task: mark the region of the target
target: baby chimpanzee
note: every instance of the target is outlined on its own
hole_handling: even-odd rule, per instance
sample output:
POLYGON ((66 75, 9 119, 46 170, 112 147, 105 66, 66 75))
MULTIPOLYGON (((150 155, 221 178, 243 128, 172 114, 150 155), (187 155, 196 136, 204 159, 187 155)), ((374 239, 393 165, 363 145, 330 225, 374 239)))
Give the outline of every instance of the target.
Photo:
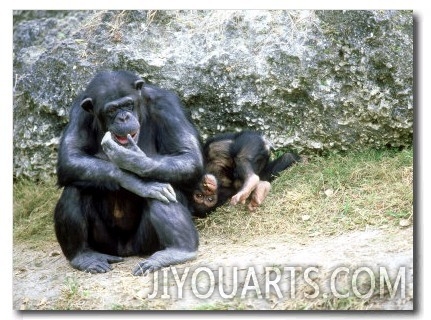
POLYGON ((209 139, 203 147, 203 152, 205 165, 204 174, 193 191, 192 208, 194 216, 203 217, 226 202, 229 198, 232 205, 240 203, 244 204, 249 199, 248 209, 253 211, 261 204, 268 194, 271 187, 270 183, 279 173, 300 160, 298 156, 291 153, 285 153, 274 161, 270 161, 270 144, 263 135, 257 132, 245 131, 244 132, 219 134, 209 139))

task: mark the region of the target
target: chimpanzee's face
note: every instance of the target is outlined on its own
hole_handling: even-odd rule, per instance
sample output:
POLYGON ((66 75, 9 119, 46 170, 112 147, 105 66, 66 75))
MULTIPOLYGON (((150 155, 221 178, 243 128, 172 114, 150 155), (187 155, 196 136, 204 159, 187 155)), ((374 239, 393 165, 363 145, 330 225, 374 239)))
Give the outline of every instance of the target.
POLYGON ((218 186, 217 179, 211 174, 205 174, 202 179, 198 184, 196 188, 193 193, 193 206, 195 210, 199 213, 205 213, 209 211, 217 204, 218 198, 218 186))
POLYGON ((138 142, 141 121, 140 117, 141 115, 140 110, 143 99, 141 95, 141 90, 144 82, 140 79, 130 82, 126 81, 122 82, 115 78, 112 79, 102 79, 103 81, 91 84, 87 94, 87 98, 83 99, 81 103, 81 107, 88 112, 94 115, 97 119, 100 132, 104 133, 110 131, 114 140, 120 145, 125 146, 129 145, 128 134, 132 137, 137 144, 138 142))
POLYGON ((136 143, 138 142, 140 123, 137 110, 139 106, 138 102, 133 99, 135 97, 128 96, 106 103, 103 107, 98 117, 105 119, 103 121, 106 126, 106 130, 111 132, 113 139, 120 145, 126 146, 129 142, 128 141, 127 135, 130 135, 136 143))

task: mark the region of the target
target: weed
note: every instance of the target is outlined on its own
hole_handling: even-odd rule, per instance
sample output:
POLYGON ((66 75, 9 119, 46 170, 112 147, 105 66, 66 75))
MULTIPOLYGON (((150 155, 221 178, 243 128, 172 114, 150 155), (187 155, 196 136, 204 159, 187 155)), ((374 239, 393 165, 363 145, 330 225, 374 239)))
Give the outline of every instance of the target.
POLYGON ((53 210, 60 195, 60 191, 56 185, 55 180, 52 179, 47 181, 37 183, 27 180, 21 180, 15 183, 13 187, 13 212, 14 240, 20 241, 21 240, 44 241, 49 238, 53 238, 53 210))
POLYGON ((243 206, 232 207, 228 205, 222 206, 206 219, 197 219, 197 225, 204 236, 216 233, 224 237, 246 240, 259 235, 276 234, 306 234, 318 230, 323 235, 341 234, 347 230, 363 230, 369 225, 378 226, 398 223, 399 218, 411 218, 413 211, 413 150, 407 149, 400 152, 389 150, 370 150, 342 155, 336 154, 325 157, 316 157, 305 163, 299 163, 285 171, 272 184, 272 190, 260 209, 250 214, 243 206))

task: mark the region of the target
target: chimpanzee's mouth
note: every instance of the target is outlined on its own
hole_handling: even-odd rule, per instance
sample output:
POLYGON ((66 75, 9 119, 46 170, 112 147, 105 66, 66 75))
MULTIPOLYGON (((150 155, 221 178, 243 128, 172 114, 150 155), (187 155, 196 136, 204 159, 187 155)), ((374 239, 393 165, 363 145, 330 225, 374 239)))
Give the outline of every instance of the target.
POLYGON ((214 175, 210 174, 205 174, 202 180, 203 188, 204 186, 205 192, 203 193, 213 194, 216 189, 217 191, 217 180, 214 175))
POLYGON ((217 189, 217 184, 216 184, 212 182, 207 181, 203 183, 203 185, 206 189, 207 188, 211 190, 213 190, 217 189))
MULTIPOLYGON (((129 142, 127 136, 122 136, 114 134, 113 135, 114 139, 121 145, 127 145, 129 142)), ((137 137, 138 133, 138 131, 135 132, 130 134, 133 140, 136 142, 137 137)))

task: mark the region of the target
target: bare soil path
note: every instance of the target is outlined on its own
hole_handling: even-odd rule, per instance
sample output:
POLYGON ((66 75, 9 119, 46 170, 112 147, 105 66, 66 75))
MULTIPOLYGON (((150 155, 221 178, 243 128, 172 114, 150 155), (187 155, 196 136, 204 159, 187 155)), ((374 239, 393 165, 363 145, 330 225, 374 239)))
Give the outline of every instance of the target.
POLYGON ((244 243, 219 238, 201 239, 198 258, 191 262, 141 277, 136 277, 131 274, 134 265, 142 258, 136 257, 126 258, 124 262, 115 265, 110 273, 92 275, 72 269, 62 254, 56 242, 49 243, 42 249, 23 244, 15 244, 13 255, 13 307, 17 310, 36 310, 69 309, 74 310, 189 309, 246 309, 257 310, 294 309, 413 309, 413 226, 398 229, 384 228, 350 232, 336 237, 311 237, 303 238, 274 235, 244 243), (389 278, 385 280, 385 272, 389 278))

